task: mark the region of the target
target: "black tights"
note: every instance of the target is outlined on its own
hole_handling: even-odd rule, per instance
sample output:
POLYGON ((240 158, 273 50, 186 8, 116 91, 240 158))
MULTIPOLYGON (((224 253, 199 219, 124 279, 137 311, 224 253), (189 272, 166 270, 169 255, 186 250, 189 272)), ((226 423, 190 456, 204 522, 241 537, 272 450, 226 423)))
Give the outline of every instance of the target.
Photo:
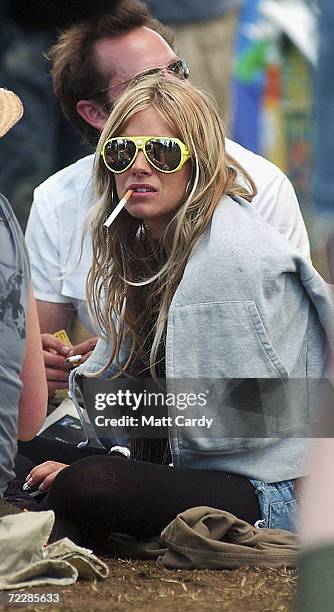
POLYGON ((53 539, 65 536, 71 537, 79 544, 101 548, 110 532, 121 532, 144 538, 160 534, 161 530, 182 511, 195 506, 208 506, 225 510, 253 524, 260 518, 259 504, 253 487, 245 477, 212 470, 182 469, 102 455, 87 457, 76 462, 58 474, 50 491, 40 503, 40 509, 53 509, 56 515, 56 521, 53 539))

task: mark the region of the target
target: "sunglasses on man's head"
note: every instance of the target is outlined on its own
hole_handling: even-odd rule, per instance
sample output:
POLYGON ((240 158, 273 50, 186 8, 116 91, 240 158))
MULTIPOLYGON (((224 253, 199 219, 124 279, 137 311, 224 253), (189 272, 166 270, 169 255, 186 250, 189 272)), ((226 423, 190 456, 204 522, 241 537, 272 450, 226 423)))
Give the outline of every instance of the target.
MULTIPOLYGON (((164 69, 175 74, 176 75, 184 79, 189 78, 190 70, 188 62, 184 59, 178 59, 165 67, 164 69)), ((144 71, 144 74, 153 74, 158 71, 164 68, 155 68, 155 69, 144 71)))
POLYGON ((139 150, 142 150, 145 157, 150 164, 156 169, 165 173, 172 173, 181 169, 185 163, 190 158, 190 154, 185 144, 177 138, 152 136, 138 137, 120 136, 107 140, 104 144, 101 154, 105 164, 109 170, 116 174, 121 173, 129 169, 134 162, 138 154, 139 150))
POLYGON ((166 66, 158 67, 153 68, 145 70, 132 77, 132 78, 113 85, 109 88, 112 89, 130 83, 131 81, 136 82, 136 80, 148 75, 154 74, 160 71, 166 70, 170 72, 183 79, 188 79, 190 72, 189 63, 184 59, 178 59, 166 66))

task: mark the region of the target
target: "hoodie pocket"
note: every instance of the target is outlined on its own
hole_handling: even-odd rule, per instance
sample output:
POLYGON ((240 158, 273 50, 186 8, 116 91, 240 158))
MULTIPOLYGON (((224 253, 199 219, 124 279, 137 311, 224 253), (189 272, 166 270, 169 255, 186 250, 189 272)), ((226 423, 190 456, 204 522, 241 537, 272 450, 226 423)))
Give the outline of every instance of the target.
POLYGON ((227 301, 192 304, 181 306, 176 305, 171 307, 169 315, 166 350, 167 378, 195 378, 200 377, 228 379, 243 378, 255 379, 270 378, 288 378, 289 374, 271 343, 254 301, 227 301))
POLYGON ((251 301, 247 303, 249 313, 254 326, 255 331, 260 341, 265 352, 281 378, 289 378, 289 374, 278 356, 270 341, 267 333, 264 326, 255 302, 251 301))

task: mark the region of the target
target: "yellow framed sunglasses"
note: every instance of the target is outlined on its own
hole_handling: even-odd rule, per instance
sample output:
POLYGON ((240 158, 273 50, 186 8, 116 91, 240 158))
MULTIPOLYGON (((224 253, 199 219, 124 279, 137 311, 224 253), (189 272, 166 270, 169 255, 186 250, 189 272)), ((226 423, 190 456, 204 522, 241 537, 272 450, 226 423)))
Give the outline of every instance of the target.
POLYGON ((112 172, 117 174, 128 170, 134 162, 140 150, 142 151, 146 159, 156 170, 166 173, 172 173, 180 170, 190 157, 190 154, 185 144, 177 138, 161 136, 139 136, 135 137, 125 136, 120 136, 109 139, 105 142, 101 153, 104 162, 107 168, 112 172))

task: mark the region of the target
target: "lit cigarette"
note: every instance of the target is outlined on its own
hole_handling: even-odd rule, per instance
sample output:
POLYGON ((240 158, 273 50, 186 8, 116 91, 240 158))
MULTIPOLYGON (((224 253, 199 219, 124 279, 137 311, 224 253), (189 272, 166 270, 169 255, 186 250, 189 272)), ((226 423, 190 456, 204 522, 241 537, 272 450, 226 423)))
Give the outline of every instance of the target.
POLYGON ((129 189, 131 190, 128 190, 120 201, 110 215, 103 225, 108 228, 109 228, 112 223, 130 198, 132 196, 133 190, 129 189))
POLYGON ((65 363, 73 363, 77 361, 81 360, 82 356, 83 355, 79 354, 77 355, 71 356, 65 359, 65 363))

